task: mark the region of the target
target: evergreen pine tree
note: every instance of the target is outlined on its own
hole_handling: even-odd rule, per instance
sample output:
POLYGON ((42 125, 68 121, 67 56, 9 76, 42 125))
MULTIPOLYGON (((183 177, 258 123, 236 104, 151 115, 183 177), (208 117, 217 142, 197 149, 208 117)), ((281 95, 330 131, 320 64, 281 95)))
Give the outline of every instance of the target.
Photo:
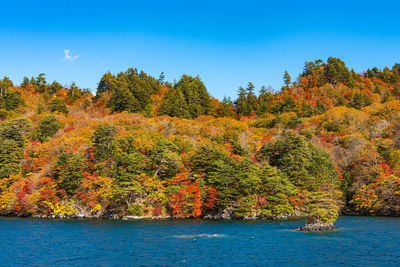
POLYGON ((258 107, 258 100, 254 92, 255 87, 254 86, 250 81, 248 84, 248 86, 246 89, 247 96, 247 100, 248 114, 245 114, 249 116, 252 115, 252 112, 258 113, 259 108, 258 107))
POLYGON ((287 71, 285 71, 283 76, 284 84, 286 88, 290 88, 289 87, 291 84, 291 77, 287 71))
POLYGON ((238 115, 250 115, 249 106, 248 108, 247 94, 246 90, 242 87, 239 87, 238 92, 238 96, 235 102, 235 103, 237 110, 238 115))
POLYGON ((350 102, 350 107, 352 107, 356 109, 361 109, 363 104, 363 102, 361 94, 358 92, 356 92, 353 97, 353 99, 351 103, 350 102))

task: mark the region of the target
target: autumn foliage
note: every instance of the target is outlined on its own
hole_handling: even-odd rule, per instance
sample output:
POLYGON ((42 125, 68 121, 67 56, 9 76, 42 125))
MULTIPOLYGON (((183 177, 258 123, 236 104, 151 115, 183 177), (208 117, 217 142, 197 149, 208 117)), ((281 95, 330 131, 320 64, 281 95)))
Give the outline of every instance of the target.
POLYGON ((315 221, 335 221, 339 211, 375 215, 400 215, 400 82, 398 65, 381 70, 374 68, 362 73, 351 72, 340 59, 330 58, 326 61, 307 62, 298 81, 292 83, 289 74, 285 73, 285 85, 278 93, 263 86, 257 96, 253 83, 239 89, 237 100, 211 98, 200 78, 185 75, 175 85, 130 68, 118 75, 107 73, 102 78, 95 96, 75 85, 65 88, 57 83, 47 84, 44 74, 32 79, 25 78, 21 86, 15 86, 7 77, 0 81, 2 92, 0 99, 0 214, 27 216, 89 216, 118 218, 124 216, 195 218, 203 217, 218 218, 225 215, 235 218, 283 218, 296 215, 305 216, 315 221))

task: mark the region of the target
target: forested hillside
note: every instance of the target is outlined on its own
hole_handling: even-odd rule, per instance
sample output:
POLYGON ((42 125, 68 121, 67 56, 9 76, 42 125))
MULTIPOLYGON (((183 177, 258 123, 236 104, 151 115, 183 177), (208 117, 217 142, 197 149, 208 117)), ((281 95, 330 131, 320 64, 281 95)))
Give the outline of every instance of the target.
POLYGON ((236 101, 226 97, 222 101, 211 97, 200 78, 184 75, 175 83, 165 81, 163 72, 158 79, 134 68, 117 74, 106 73, 101 79, 95 95, 73 84, 67 88, 56 82, 48 83, 44 74, 32 79, 27 78, 18 86, 6 77, 0 81, 0 213, 4 215, 94 217, 153 216, 183 218, 285 218, 289 216, 301 216, 315 222, 333 222, 340 212, 368 215, 400 215, 400 64, 382 70, 375 68, 359 73, 349 70, 341 59, 330 58, 325 62, 318 60, 306 63, 303 71, 294 82, 287 71, 283 74, 284 86, 277 92, 262 86, 257 94, 252 83, 238 89, 236 101))

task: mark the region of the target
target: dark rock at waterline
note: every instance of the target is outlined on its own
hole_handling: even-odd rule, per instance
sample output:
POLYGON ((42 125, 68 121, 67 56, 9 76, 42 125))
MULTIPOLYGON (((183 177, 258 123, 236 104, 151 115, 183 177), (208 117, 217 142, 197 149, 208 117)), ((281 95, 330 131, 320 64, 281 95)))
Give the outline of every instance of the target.
POLYGON ((306 232, 325 231, 329 231, 333 230, 338 229, 337 227, 332 224, 334 223, 317 223, 313 224, 307 224, 303 226, 298 227, 293 230, 297 231, 306 232))
POLYGON ((205 219, 223 219, 228 220, 235 219, 234 210, 232 207, 229 207, 227 208, 221 212, 217 214, 209 214, 203 217, 205 219))

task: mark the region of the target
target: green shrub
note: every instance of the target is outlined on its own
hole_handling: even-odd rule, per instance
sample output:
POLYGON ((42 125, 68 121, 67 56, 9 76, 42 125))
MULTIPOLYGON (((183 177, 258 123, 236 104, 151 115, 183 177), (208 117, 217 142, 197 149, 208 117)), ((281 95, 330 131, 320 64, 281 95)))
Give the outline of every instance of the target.
POLYGON ((108 124, 104 124, 106 125, 101 125, 97 127, 94 134, 92 138, 95 147, 94 151, 94 155, 97 162, 102 161, 109 159, 112 155, 115 149, 114 138, 117 133, 116 127, 114 125, 108 124))
POLYGON ((142 216, 143 214, 142 205, 140 204, 132 204, 128 207, 127 212, 128 214, 138 216, 142 216))
POLYGON ((1 120, 5 120, 7 117, 8 113, 6 109, 0 108, 0 118, 1 120))
POLYGON ((61 127, 60 123, 59 123, 54 115, 46 115, 39 123, 39 125, 35 130, 33 137, 37 140, 41 142, 44 142, 49 138, 53 137, 61 127))
POLYGON ((14 110, 20 106, 26 105, 25 104, 25 103, 21 96, 21 93, 18 91, 9 91, 3 96, 4 106, 7 111, 14 110))
POLYGON ((53 100, 50 105, 50 108, 52 112, 56 112, 56 111, 64 114, 68 114, 68 109, 66 105, 64 100, 59 98, 57 98, 53 100))

